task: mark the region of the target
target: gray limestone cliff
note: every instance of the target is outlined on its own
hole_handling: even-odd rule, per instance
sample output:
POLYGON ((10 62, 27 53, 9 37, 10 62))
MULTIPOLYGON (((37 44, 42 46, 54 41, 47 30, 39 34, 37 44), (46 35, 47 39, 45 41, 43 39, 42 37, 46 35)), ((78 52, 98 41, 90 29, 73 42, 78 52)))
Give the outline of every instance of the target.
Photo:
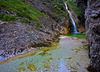
POLYGON ((92 72, 100 72, 100 0, 88 0, 88 1, 87 5, 88 4, 87 8, 85 12, 86 22, 85 20, 86 28, 86 34, 87 42, 89 50, 89 55, 91 59, 90 64, 88 68, 89 71, 92 72))

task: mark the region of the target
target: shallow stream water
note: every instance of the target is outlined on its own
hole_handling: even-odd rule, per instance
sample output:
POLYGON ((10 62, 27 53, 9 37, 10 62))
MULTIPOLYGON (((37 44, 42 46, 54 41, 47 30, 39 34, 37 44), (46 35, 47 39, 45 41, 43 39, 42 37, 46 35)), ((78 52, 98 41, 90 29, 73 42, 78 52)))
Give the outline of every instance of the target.
POLYGON ((60 38, 59 43, 54 43, 53 42, 52 47, 49 47, 41 49, 36 49, 32 51, 30 51, 30 52, 23 55, 20 55, 10 59, 7 61, 0 62, 0 72, 34 72, 32 71, 37 72, 88 72, 86 68, 87 68, 90 60, 88 57, 88 51, 86 43, 86 39, 84 38, 79 37, 65 36, 62 35, 58 38, 60 38))

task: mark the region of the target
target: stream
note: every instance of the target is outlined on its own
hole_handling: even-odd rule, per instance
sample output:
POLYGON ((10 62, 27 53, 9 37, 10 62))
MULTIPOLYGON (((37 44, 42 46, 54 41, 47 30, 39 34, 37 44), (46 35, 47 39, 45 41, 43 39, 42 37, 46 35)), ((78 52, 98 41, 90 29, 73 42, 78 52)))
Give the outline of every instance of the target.
POLYGON ((29 52, 25 54, 17 56, 14 57, 2 62, 0 62, 0 72, 34 72, 32 71, 37 72, 88 72, 86 68, 88 67, 90 60, 88 56, 88 51, 86 43, 86 41, 85 37, 77 37, 61 35, 59 38, 60 38, 59 42, 57 43, 53 43, 51 47, 44 48, 40 49, 36 49, 29 52))

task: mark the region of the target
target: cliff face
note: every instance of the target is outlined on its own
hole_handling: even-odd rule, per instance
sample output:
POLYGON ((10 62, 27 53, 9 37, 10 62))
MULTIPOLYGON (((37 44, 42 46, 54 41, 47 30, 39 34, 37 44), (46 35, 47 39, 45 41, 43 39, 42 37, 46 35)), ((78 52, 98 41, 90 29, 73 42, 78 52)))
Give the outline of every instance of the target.
POLYGON ((85 20, 84 13, 85 15, 85 10, 87 7, 87 0, 76 0, 76 4, 79 9, 81 15, 79 16, 78 17, 79 21, 78 26, 79 32, 83 32, 81 31, 85 32, 85 20))
POLYGON ((89 53, 91 60, 90 65, 88 69, 92 72, 100 72, 100 0, 88 0, 88 4, 87 2, 88 6, 85 12, 86 22, 85 21, 86 27, 86 34, 87 42, 89 49, 89 53))
MULTIPOLYGON (((27 13, 23 15, 22 15, 21 19, 20 20, 20 16, 19 13, 17 15, 16 11, 13 11, 7 10, 6 5, 2 3, 2 1, 0 1, 1 3, 0 2, 1 6, 0 9, 0 13, 6 14, 9 15, 13 13, 11 12, 15 12, 13 14, 13 16, 16 16, 16 18, 19 18, 15 21, 10 22, 8 21, 2 21, 2 19, 1 17, 0 24, 0 61, 1 61, 8 58, 9 57, 10 57, 21 54, 25 53, 35 48, 43 47, 48 46, 50 46, 50 44, 54 39, 57 35, 67 33, 67 24, 68 20, 67 22, 66 12, 64 8, 64 5, 59 3, 55 1, 47 0, 27 0, 27 1, 25 0, 25 3, 21 2, 21 0, 18 0, 22 3, 16 3, 15 5, 24 3, 23 4, 25 5, 30 5, 29 9, 31 6, 32 8, 27 12, 30 12, 31 13, 33 8, 34 12, 31 14, 35 16, 29 16, 33 18, 33 19, 34 20, 29 23, 22 23, 21 20, 23 17, 25 17, 24 15, 28 15, 30 13, 27 13), (36 17, 39 13, 41 14, 42 12, 42 15, 41 16, 36 18, 36 17), (55 13, 55 10, 59 10, 57 11, 55 13)), ((22 6, 23 8, 22 14, 25 13, 25 10, 28 10, 28 9, 25 9, 27 6, 24 8, 23 6, 23 5, 22 6)), ((11 8, 13 9, 11 10, 17 10, 15 9, 11 8)), ((20 8, 21 5, 19 5, 20 8)), ((18 11, 19 12, 19 9, 18 11)), ((20 12, 21 14, 21 11, 20 12)))

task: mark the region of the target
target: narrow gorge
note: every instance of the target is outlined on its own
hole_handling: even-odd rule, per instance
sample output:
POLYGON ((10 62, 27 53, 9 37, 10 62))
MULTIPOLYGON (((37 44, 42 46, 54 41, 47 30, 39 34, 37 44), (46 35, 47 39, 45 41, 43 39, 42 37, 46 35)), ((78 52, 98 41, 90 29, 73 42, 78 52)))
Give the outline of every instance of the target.
POLYGON ((100 21, 100 1, 98 0, 48 0, 0 0, 0 72, 100 72, 100 21))

